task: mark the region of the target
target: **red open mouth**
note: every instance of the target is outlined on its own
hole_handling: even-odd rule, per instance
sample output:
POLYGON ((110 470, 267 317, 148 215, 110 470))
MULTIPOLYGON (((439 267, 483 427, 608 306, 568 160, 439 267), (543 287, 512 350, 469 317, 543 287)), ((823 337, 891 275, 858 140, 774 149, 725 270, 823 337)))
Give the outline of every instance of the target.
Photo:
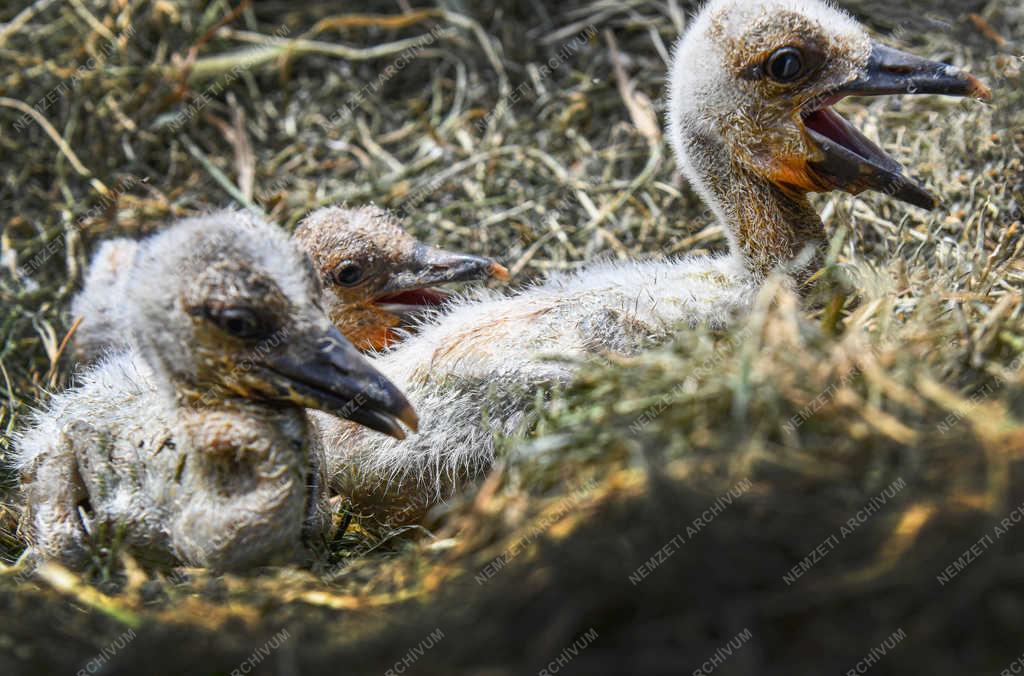
POLYGON ((803 113, 802 117, 805 127, 826 138, 831 140, 860 157, 875 165, 896 173, 901 173, 903 168, 897 161, 892 158, 828 105, 824 107, 803 113))
POLYGON ((375 304, 394 314, 408 314, 440 306, 450 298, 452 294, 437 288, 421 288, 407 290, 391 294, 387 294, 374 299, 375 304))
POLYGON ((810 151, 796 175, 803 179, 809 192, 837 189, 856 195, 868 189, 884 193, 894 198, 925 209, 935 208, 939 201, 921 183, 905 175, 901 165, 834 111, 831 107, 848 96, 943 95, 991 100, 991 90, 975 77, 953 66, 919 57, 873 41, 868 60, 856 76, 806 102, 799 112, 806 149, 810 151))
POLYGON ((906 175, 903 166, 829 106, 846 97, 837 95, 818 107, 809 107, 801 112, 800 117, 805 129, 807 140, 816 150, 817 156, 808 162, 808 166, 827 187, 855 194, 871 189, 883 192, 895 198, 926 209, 934 208, 938 201, 921 184, 906 175))

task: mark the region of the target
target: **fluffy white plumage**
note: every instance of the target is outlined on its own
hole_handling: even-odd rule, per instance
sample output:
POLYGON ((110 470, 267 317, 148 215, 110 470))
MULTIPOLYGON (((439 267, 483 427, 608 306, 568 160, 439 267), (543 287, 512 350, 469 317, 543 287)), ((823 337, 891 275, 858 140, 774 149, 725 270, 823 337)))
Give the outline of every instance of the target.
POLYGON ((507 437, 522 431, 529 424, 528 413, 539 391, 568 382, 583 360, 606 353, 629 354, 664 342, 682 326, 701 324, 723 327, 752 300, 757 285, 733 257, 721 256, 662 261, 632 261, 598 264, 578 273, 559 275, 510 297, 484 291, 457 301, 446 313, 429 321, 397 348, 376 358, 373 365, 401 388, 420 413, 420 432, 402 441, 381 438, 331 416, 313 412, 326 450, 329 476, 336 490, 371 509, 378 502, 389 519, 405 509, 413 513, 489 468, 494 460, 495 434, 507 437))

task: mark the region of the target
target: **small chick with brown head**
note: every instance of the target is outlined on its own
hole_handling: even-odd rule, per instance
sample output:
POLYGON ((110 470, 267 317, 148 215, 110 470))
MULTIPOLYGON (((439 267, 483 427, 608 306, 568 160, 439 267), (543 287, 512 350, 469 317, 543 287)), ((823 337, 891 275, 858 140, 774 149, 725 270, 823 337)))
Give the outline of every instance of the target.
POLYGON ((401 329, 409 327, 411 320, 444 303, 451 295, 438 287, 450 283, 493 279, 508 280, 507 268, 488 258, 451 252, 422 243, 405 231, 395 215, 374 205, 357 208, 332 207, 316 210, 302 222, 294 234, 295 241, 312 259, 324 285, 324 300, 328 314, 340 331, 359 348, 381 350, 394 344, 401 337, 401 329))

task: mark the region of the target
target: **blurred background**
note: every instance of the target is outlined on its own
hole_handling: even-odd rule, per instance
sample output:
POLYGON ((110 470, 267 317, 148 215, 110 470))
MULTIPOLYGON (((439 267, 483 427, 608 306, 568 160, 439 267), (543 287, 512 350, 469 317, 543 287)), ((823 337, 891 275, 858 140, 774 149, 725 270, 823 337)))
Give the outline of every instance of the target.
MULTIPOLYGON (((274 569, 245 577, 145 572, 130 562, 86 576, 34 575, 15 564, 22 550, 11 472, 0 469, 0 673, 235 673, 361 673, 586 674, 1001 673, 1024 653, 1024 532, 1010 516, 1024 506, 1024 402, 1018 355, 1023 351, 1021 206, 1024 202, 1023 8, 1012 0, 908 1, 849 0, 841 3, 887 43, 968 68, 994 88, 994 104, 925 98, 846 101, 842 112, 944 198, 943 207, 929 214, 875 195, 815 197, 834 242, 830 263, 847 288, 824 305, 804 306, 784 289, 767 288, 749 325, 734 333, 688 332, 667 348, 621 363, 589 366, 572 389, 543 404, 542 422, 525 444, 507 445, 502 463, 481 488, 436 511, 420 529, 382 534, 353 529, 322 570, 274 569)), ((413 233, 434 244, 496 257, 512 270, 514 285, 592 260, 724 250, 724 234, 677 172, 662 134, 666 62, 696 3, 683 0, 270 2, 250 1, 37 0, 0 5, 0 393, 0 456, 8 457, 14 432, 35 403, 73 382, 74 366, 63 354, 70 325, 68 305, 91 253, 103 238, 151 234, 180 217, 230 205, 256 210, 290 230, 307 211, 327 204, 374 202, 400 213, 413 233)))

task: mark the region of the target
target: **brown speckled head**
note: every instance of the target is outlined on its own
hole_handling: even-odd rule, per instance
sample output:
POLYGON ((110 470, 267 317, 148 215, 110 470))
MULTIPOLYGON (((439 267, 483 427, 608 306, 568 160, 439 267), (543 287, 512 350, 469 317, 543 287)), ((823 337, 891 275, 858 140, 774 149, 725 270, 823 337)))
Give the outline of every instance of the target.
POLYGON ((417 310, 441 304, 448 296, 436 286, 450 282, 465 282, 490 278, 507 279, 507 270, 491 259, 449 252, 425 245, 407 233, 394 215, 373 205, 356 208, 330 207, 314 211, 300 225, 294 235, 296 242, 311 258, 323 284, 325 306, 334 324, 360 349, 383 349, 397 338, 396 329, 417 310))
POLYGON ((732 248, 744 258, 753 274, 762 276, 793 259, 806 245, 819 246, 825 237, 820 222, 806 198, 806 193, 841 190, 855 194, 873 188, 920 207, 931 208, 937 203, 924 187, 904 175, 902 167, 830 108, 846 96, 927 93, 987 97, 987 89, 974 78, 961 71, 880 45, 850 16, 823 0, 710 0, 693 21, 676 46, 670 74, 668 134, 682 169, 728 229, 732 248))
POLYGON ((805 152, 800 114, 803 106, 848 81, 855 79, 867 64, 871 51, 871 39, 851 17, 817 0, 715 0, 706 6, 677 46, 671 73, 672 123, 681 132, 710 131, 726 145, 733 158, 757 174, 779 183, 812 190, 817 182, 806 174, 797 156, 805 152))

